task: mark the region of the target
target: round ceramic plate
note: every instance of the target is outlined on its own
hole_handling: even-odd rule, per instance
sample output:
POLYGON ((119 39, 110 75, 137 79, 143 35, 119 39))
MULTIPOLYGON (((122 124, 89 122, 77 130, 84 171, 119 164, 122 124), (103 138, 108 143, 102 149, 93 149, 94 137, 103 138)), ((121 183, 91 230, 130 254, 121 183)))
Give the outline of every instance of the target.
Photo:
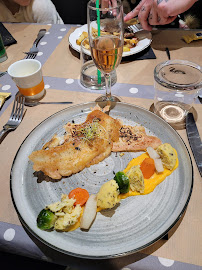
MULTIPOLYGON (((136 46, 137 47, 132 48, 129 52, 123 52, 122 58, 123 57, 124 57, 132 55, 142 51, 148 47, 151 43, 152 41, 152 37, 150 32, 144 30, 144 37, 143 39, 141 34, 141 39, 136 46)), ((77 44, 76 41, 82 33, 83 31, 88 32, 87 24, 84 25, 76 29, 75 30, 75 31, 70 34, 69 39, 69 43, 72 48, 78 52, 80 52, 80 45, 77 44)), ((91 50, 87 51, 87 54, 91 55, 90 51, 91 50)), ((139 30, 138 33, 139 34, 143 31, 139 30)))
POLYGON ((177 150, 179 158, 179 167, 159 185, 156 188, 153 192, 147 195, 131 197, 121 201, 119 205, 113 209, 103 211, 98 213, 92 226, 88 232, 83 231, 79 228, 71 232, 64 232, 60 233, 56 231, 47 232, 37 228, 36 221, 39 212, 47 205, 54 202, 59 201, 62 193, 68 194, 73 188, 80 187, 87 189, 90 194, 96 194, 103 183, 114 178, 114 172, 123 170, 131 159, 142 153, 126 153, 122 156, 118 153, 113 153, 103 161, 98 164, 85 169, 79 173, 55 182, 49 182, 45 181, 39 182, 33 174, 32 164, 29 160, 28 156, 34 151, 42 148, 45 142, 49 141, 54 134, 62 135, 64 132, 63 125, 68 122, 80 123, 85 121, 87 115, 95 105, 95 103, 88 103, 70 107, 55 114, 48 118, 36 127, 28 136, 22 144, 19 149, 14 160, 11 172, 11 192, 13 201, 16 209, 21 219, 30 232, 41 241, 47 245, 63 253, 84 258, 109 258, 123 256, 140 250, 152 244, 164 236, 180 218, 188 203, 192 191, 193 177, 191 160, 187 149, 182 139, 175 130, 159 117, 152 113, 140 107, 124 103, 118 103, 109 114, 113 117, 121 119, 124 124, 135 125, 143 125, 146 129, 147 134, 155 135, 161 139, 163 143, 168 142, 177 150))

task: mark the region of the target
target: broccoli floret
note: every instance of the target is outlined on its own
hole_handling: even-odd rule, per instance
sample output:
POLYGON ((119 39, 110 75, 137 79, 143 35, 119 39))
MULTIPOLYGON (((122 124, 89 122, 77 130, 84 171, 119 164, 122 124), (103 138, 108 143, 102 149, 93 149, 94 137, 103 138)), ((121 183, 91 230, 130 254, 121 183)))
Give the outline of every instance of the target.
POLYGON ((56 217, 54 213, 47 209, 43 209, 39 214, 37 218, 37 227, 43 230, 48 230, 54 227, 54 224, 56 220, 56 217))

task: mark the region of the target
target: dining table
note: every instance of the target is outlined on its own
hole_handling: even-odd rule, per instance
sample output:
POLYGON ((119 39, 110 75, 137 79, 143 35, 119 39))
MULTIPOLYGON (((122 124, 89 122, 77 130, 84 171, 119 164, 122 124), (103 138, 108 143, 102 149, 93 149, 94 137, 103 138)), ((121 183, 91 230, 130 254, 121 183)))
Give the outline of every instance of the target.
MULTIPOLYGON (((104 90, 92 90, 84 87, 80 82, 80 70, 81 66, 80 55, 69 43, 69 36, 81 25, 72 25, 68 24, 60 25, 25 23, 3 23, 5 27, 18 43, 5 47, 8 59, 0 64, 0 72, 6 71, 11 64, 26 57, 24 53, 29 51, 40 29, 46 29, 46 34, 40 41, 38 45, 39 52, 35 58, 41 62, 46 92, 43 102, 52 102, 69 101, 73 104, 42 104, 32 107, 25 106, 25 112, 22 122, 16 130, 9 133, 0 144, 0 186, 0 250, 13 254, 62 265, 75 269, 119 269, 128 270, 139 269, 150 270, 170 269, 197 270, 202 269, 202 214, 201 210, 202 200, 202 181, 184 128, 174 131, 179 134, 183 141, 191 158, 193 169, 193 185, 190 199, 184 211, 176 223, 162 238, 150 245, 136 252, 115 257, 98 259, 83 258, 61 252, 42 242, 29 231, 16 211, 11 194, 10 186, 12 165, 20 147, 35 127, 54 114, 69 107, 90 102, 94 102, 97 97, 104 94, 104 90)), ((152 111, 155 93, 154 84, 154 69, 157 64, 168 60, 166 48, 170 51, 171 59, 180 59, 195 62, 202 67, 202 40, 194 41, 188 44, 183 40, 183 36, 202 31, 198 30, 190 30, 161 28, 152 30, 152 41, 149 47, 136 54, 123 58, 116 70, 117 76, 117 81, 112 87, 112 93, 121 98, 122 103, 137 106, 152 111)), ((18 89, 8 73, 0 77, 0 92, 11 93, 10 97, 4 103, 0 111, 0 127, 2 128, 9 118, 12 108, 14 99, 18 89)), ((200 136, 202 136, 202 106, 200 100, 196 98, 193 105, 195 119, 200 136)))

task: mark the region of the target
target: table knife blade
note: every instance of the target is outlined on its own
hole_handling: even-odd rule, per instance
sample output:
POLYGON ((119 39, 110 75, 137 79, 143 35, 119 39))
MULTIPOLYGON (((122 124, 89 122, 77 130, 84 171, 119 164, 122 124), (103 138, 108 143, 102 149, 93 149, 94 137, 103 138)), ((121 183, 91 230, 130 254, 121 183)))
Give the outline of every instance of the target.
POLYGON ((166 47, 165 49, 167 56, 169 60, 171 59, 170 54, 170 52, 168 48, 166 47))
POLYGON ((189 142, 191 148, 197 165, 199 172, 202 178, 202 144, 201 140, 196 124, 192 113, 188 113, 186 119, 186 129, 187 135, 189 142))
POLYGON ((37 46, 42 37, 45 35, 46 31, 46 29, 40 29, 38 33, 37 37, 33 44, 37 44, 35 45, 37 46))

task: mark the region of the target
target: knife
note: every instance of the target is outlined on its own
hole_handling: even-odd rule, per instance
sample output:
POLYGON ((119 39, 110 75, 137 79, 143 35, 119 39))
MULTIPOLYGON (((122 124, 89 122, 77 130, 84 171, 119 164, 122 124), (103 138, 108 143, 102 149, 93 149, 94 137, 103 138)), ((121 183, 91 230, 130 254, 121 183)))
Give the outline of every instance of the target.
POLYGON ((202 144, 201 140, 196 124, 192 113, 188 113, 186 117, 186 130, 188 139, 197 165, 199 172, 202 178, 202 144))
MULTIPOLYGON (((33 43, 33 45, 31 49, 30 48, 29 52, 23 52, 28 55, 24 58, 28 59, 30 58, 29 55, 35 54, 39 53, 38 52, 37 46, 42 37, 45 35, 46 31, 46 29, 40 29, 38 33, 37 37, 33 43)), ((35 57, 33 58, 32 56, 31 59, 34 59, 35 57)))
POLYGON ((170 54, 170 52, 168 48, 166 47, 165 49, 167 56, 169 60, 171 59, 170 54))
POLYGON ((31 103, 27 102, 24 104, 29 107, 33 107, 41 104, 71 104, 74 102, 63 101, 65 102, 45 102, 38 101, 34 102, 29 102, 31 103))

